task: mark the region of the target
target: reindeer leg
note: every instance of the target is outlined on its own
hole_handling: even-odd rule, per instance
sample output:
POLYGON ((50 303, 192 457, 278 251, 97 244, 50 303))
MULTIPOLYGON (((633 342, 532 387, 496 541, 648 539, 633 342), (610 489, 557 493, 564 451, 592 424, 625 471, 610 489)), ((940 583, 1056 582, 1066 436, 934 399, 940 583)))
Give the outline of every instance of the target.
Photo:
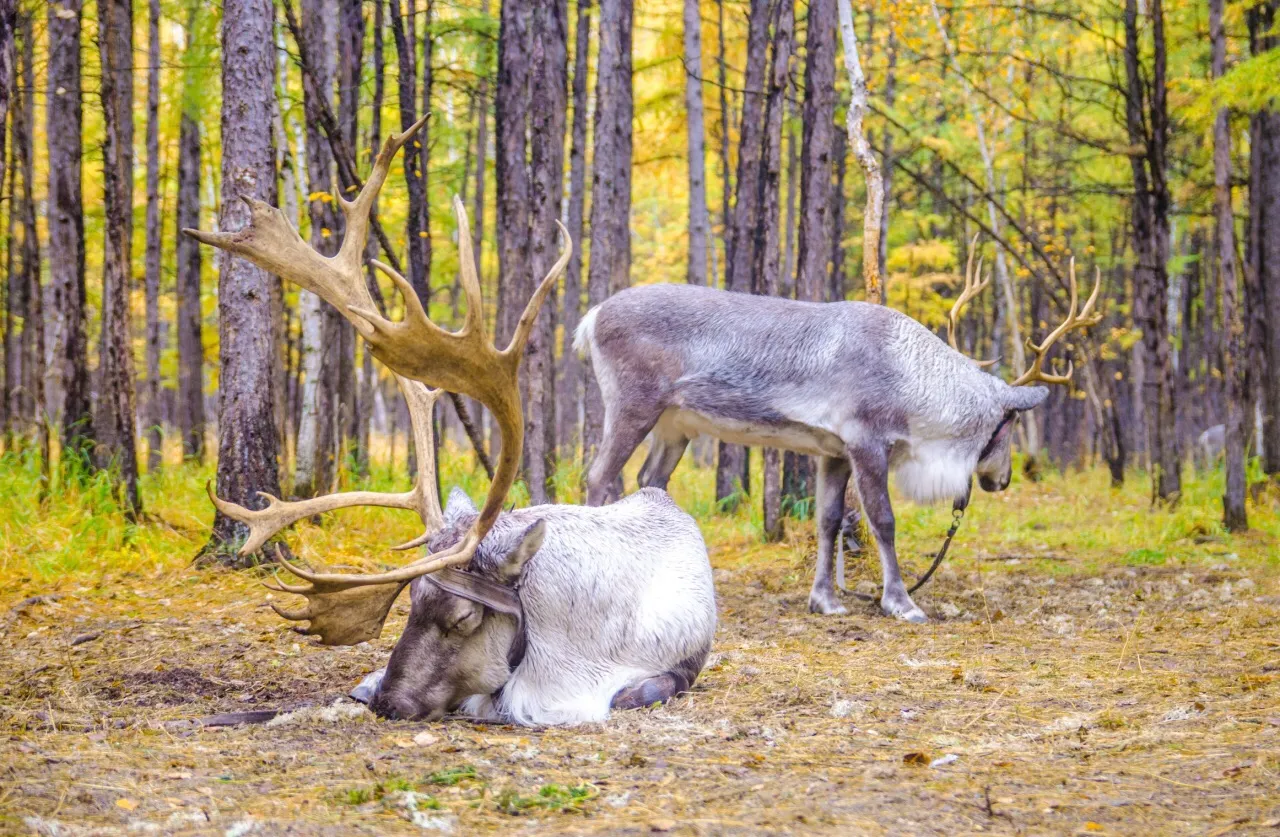
POLYGON ((831 615, 841 615, 847 613, 847 609, 842 605, 833 584, 832 573, 835 538, 843 518, 845 488, 850 477, 850 463, 842 457, 823 457, 818 460, 817 500, 818 554, 814 581, 809 600, 809 612, 831 615))
POLYGON ((923 623, 928 621, 927 616, 911 599, 902 580, 896 556, 895 543, 895 520, 888 491, 888 449, 875 445, 850 446, 849 451, 855 474, 856 482, 867 522, 875 538, 880 553, 884 591, 881 600, 882 611, 886 614, 909 622, 923 623))
POLYGON ((639 482, 642 487, 654 487, 666 490, 671 475, 679 463, 690 440, 680 432, 664 427, 664 423, 660 419, 653 431, 653 441, 648 455, 639 475, 639 482))
POLYGON ((628 459, 658 421, 662 411, 655 412, 651 409, 637 408, 633 405, 620 405, 615 408, 611 405, 606 409, 602 441, 594 456, 588 476, 586 505, 599 506, 618 500, 621 495, 621 472, 628 459))

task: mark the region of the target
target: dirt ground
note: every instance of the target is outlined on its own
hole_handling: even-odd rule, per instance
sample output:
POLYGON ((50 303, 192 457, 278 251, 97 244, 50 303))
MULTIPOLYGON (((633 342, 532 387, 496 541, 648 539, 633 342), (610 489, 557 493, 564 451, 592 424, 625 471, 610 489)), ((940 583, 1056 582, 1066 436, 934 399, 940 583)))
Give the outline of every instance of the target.
MULTIPOLYGON (((403 604, 379 641, 346 650, 317 647, 273 615, 250 574, 167 569, 76 579, 46 600, 20 603, 31 592, 14 590, 0 605, 0 829, 8 833, 77 834, 192 833, 250 834, 449 833, 767 834, 772 833, 1280 833, 1280 597, 1274 571, 1243 571, 1230 561, 1095 569, 1064 554, 1010 555, 965 548, 917 598, 936 621, 922 627, 890 621, 854 598, 846 618, 806 614, 811 539, 778 546, 752 549, 713 543, 721 619, 716 651, 693 693, 662 708, 618 714, 598 727, 541 729, 380 721, 339 697, 362 675, 383 663, 405 614, 403 604), (195 720, 221 712, 304 707, 265 725, 205 728, 195 720)), ((865 589, 874 569, 863 559, 857 569, 865 589)))

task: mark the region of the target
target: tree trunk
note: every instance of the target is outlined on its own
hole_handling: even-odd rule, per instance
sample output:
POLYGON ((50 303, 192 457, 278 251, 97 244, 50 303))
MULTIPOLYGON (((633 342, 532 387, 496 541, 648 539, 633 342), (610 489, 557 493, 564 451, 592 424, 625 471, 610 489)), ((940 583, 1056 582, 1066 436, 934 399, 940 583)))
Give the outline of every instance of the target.
POLYGON ((161 466, 163 458, 163 440, 160 383, 161 330, 159 308, 161 257, 161 234, 159 175, 160 17, 160 0, 149 0, 148 34, 147 106, 146 139, 145 294, 146 325, 144 423, 148 449, 147 470, 152 473, 161 466))
MULTIPOLYGON (((833 240, 839 222, 833 215, 842 207, 832 187, 832 173, 837 134, 835 123, 835 28, 817 22, 833 20, 836 15, 835 0, 811 0, 806 38, 805 93, 802 120, 802 141, 800 157, 800 205, 796 283, 796 298, 804 301, 843 300, 843 287, 838 296, 829 288, 832 278, 830 268, 834 251, 833 240)), ((795 454, 787 454, 788 478, 784 487, 784 504, 793 509, 808 509, 814 492, 812 459, 795 454)))
MULTIPOLYGON (((176 267, 178 366, 178 421, 183 443, 183 455, 198 462, 203 461, 205 436, 203 318, 201 300, 202 256, 198 242, 186 235, 179 235, 176 246, 176 267)), ((200 227, 200 129, 192 108, 183 113, 180 124, 177 196, 177 225, 179 230, 200 227)))
MULTIPOLYGON (((882 187, 881 222, 878 245, 878 269, 882 279, 886 280, 889 222, 889 204, 893 190, 894 154, 894 144, 892 126, 886 121, 882 130, 882 154, 881 169, 882 187)), ((892 110, 895 104, 896 92, 896 78, 897 46, 896 31, 890 18, 887 45, 887 59, 885 81, 883 88, 883 98, 887 109, 892 110)), ((895 9, 890 5, 889 12, 891 19, 895 9)))
MULTIPOLYGON (((601 0, 599 20, 597 78, 593 132, 593 151, 590 259, 588 279, 588 304, 593 306, 630 285, 631 249, 630 234, 633 100, 632 77, 632 41, 634 8, 632 0, 601 0)), ((587 385, 585 445, 588 452, 585 461, 590 462, 602 440, 604 425, 603 404, 598 385, 587 385)), ((611 493, 620 493, 621 485, 616 483, 611 493)))
MULTIPOLYGON (((217 491, 220 497, 252 509, 263 506, 258 491, 279 495, 272 367, 277 356, 272 344, 271 276, 245 260, 223 253, 219 279, 220 391, 217 491)), ((222 31, 222 175, 219 229, 228 232, 244 229, 248 222, 248 208, 239 198, 249 197, 274 203, 276 196, 272 131, 274 56, 272 4, 267 0, 224 0, 222 31)), ((215 519, 208 550, 226 564, 240 565, 245 561, 233 553, 247 535, 246 527, 219 514, 215 519)))
POLYGON ((844 59, 851 86, 851 99, 846 118, 846 126, 850 146, 864 173, 867 195, 863 226, 863 274, 867 302, 881 305, 884 301, 884 289, 878 266, 879 253, 880 215, 883 206, 882 183, 878 162, 867 141, 863 123, 868 108, 866 80, 859 61, 852 9, 848 0, 838 0, 838 12, 844 51, 844 59))
POLYGON ((727 289, 728 285, 727 277, 731 255, 731 194, 732 190, 730 158, 730 124, 726 67, 726 51, 724 5, 724 0, 717 0, 717 15, 718 57, 717 62, 719 102, 720 106, 720 136, 719 151, 722 187, 721 221, 725 278, 714 277, 712 281, 720 280, 727 289))
MULTIPOLYGON (((355 156, 359 147, 358 125, 359 99, 365 27, 360 0, 339 0, 337 42, 338 126, 346 148, 355 156)), ((339 408, 339 433, 344 444, 350 447, 357 463, 363 456, 359 447, 359 414, 366 406, 358 403, 359 388, 356 381, 355 366, 356 333, 353 326, 340 315, 335 321, 338 337, 335 402, 339 408)), ((348 189, 343 195, 349 199, 356 192, 348 189)))
MULTIPOLYGON (((371 456, 372 420, 377 393, 378 377, 371 350, 367 343, 362 343, 359 402, 355 432, 356 446, 356 468, 359 476, 366 477, 370 474, 371 456)), ((381 116, 385 93, 384 5, 380 0, 374 4, 373 27, 373 59, 374 87, 368 141, 368 154, 371 167, 380 149, 382 139, 381 116)), ((376 287, 377 277, 371 263, 367 268, 370 285, 376 287)), ((376 256, 377 244, 371 237, 368 243, 368 254, 371 259, 376 256)))
POLYGON ((99 0, 99 42, 102 70, 100 86, 105 128, 103 158, 104 252, 98 410, 95 420, 98 442, 98 466, 111 471, 121 503, 131 518, 140 510, 135 419, 134 366, 131 344, 129 293, 132 280, 133 112, 133 54, 132 0, 99 0))
MULTIPOLYGON (((1262 463, 1265 473, 1280 479, 1280 328, 1275 327, 1280 321, 1280 109, 1266 108, 1252 115, 1251 124, 1249 201, 1250 205, 1249 268, 1246 272, 1246 307, 1249 312, 1248 367, 1250 374, 1249 392, 1262 408, 1262 463)), ((1248 15, 1253 55, 1259 55, 1277 47, 1280 37, 1275 31, 1277 3, 1273 0, 1252 7, 1248 15)))
POLYGON ((702 90, 701 33, 702 23, 698 0, 683 0, 683 17, 685 81, 685 97, 687 129, 689 199, 689 217, 688 262, 686 280, 688 284, 706 285, 709 232, 709 219, 706 196, 704 111, 702 90))
POLYGON ((583 375, 582 362, 572 345, 582 314, 583 293, 582 276, 584 243, 583 238, 586 190, 585 161, 587 134, 587 82, 591 33, 591 0, 578 0, 572 93, 573 113, 569 169, 568 230, 574 249, 564 278, 563 311, 563 341, 561 351, 560 394, 557 418, 560 426, 559 447, 561 457, 574 457, 581 439, 580 411, 583 397, 583 375))
MULTIPOLYGON (((776 296, 782 288, 779 231, 782 130, 790 58, 793 46, 794 0, 778 0, 771 15, 773 28, 772 53, 767 83, 764 122, 765 126, 759 185, 761 191, 760 208, 754 235, 754 259, 752 273, 761 280, 752 290, 757 293, 776 296)), ((763 519, 765 540, 774 542, 782 539, 784 531, 781 503, 782 479, 780 450, 766 447, 763 452, 763 519)))
MULTIPOLYGON (((423 154, 426 147, 426 134, 421 132, 415 141, 407 144, 402 152, 408 200, 406 223, 406 238, 408 245, 409 280, 424 305, 428 305, 430 294, 429 269, 429 245, 422 222, 425 216, 425 192, 423 154)), ((397 52, 399 108, 402 132, 418 119, 417 108, 416 14, 415 0, 409 0, 407 17, 402 15, 399 0, 388 0, 390 11, 389 17, 397 52)))
POLYGON ((92 451, 93 429, 87 341, 85 328, 86 310, 84 218, 82 194, 81 0, 50 0, 47 28, 49 45, 46 123, 48 158, 48 210, 49 260, 54 322, 53 360, 60 403, 52 406, 62 422, 62 473, 70 473, 66 465, 73 459, 85 467, 92 451))
MULTIPOLYGON (((1238 287, 1236 265, 1237 252, 1232 201, 1229 114, 1225 107, 1218 110, 1214 124, 1214 142, 1215 208, 1217 219, 1217 243, 1224 336, 1222 362, 1225 396, 1225 440, 1226 490, 1223 498, 1224 526, 1230 531, 1245 531, 1248 527, 1245 499, 1245 403, 1240 361, 1243 357, 1243 324, 1238 307, 1238 287)), ((1209 0, 1209 21, 1212 50, 1212 77, 1216 79, 1224 75, 1226 60, 1226 40, 1223 22, 1224 0, 1209 0)), ((1211 321, 1211 310, 1205 318, 1211 321)), ((1184 333, 1184 341, 1190 343, 1184 333)))
POLYGON ((10 211, 20 216, 22 227, 21 265, 19 270, 25 305, 21 342, 22 365, 21 416, 24 423, 34 432, 44 481, 47 486, 50 458, 48 426, 46 421, 43 292, 41 281, 41 262, 34 185, 34 98, 35 84, 34 61, 35 53, 33 12, 23 9, 18 14, 18 28, 22 43, 19 83, 15 86, 20 95, 12 114, 13 138, 16 163, 15 172, 21 176, 21 191, 13 184, 15 201, 10 211))
MULTIPOLYGON (((761 212, 761 164, 764 148, 765 73, 768 62, 770 0, 751 0, 748 27, 747 58, 736 179, 736 197, 732 213, 729 252, 726 259, 725 290, 750 293, 754 283, 751 272, 755 259, 755 234, 761 212)), ((738 494, 749 491, 749 454, 744 446, 720 442, 716 476, 716 499, 726 511, 736 509, 738 494)))
POLYGON ((832 229, 831 241, 832 245, 831 270, 829 277, 828 301, 845 301, 847 294, 845 260, 845 249, 843 244, 846 209, 845 183, 847 171, 847 139, 844 133, 835 131, 832 156, 835 162, 835 182, 832 197, 831 225, 832 229))
MULTIPOLYGON (((339 325, 328 308, 313 292, 299 291, 302 327, 302 356, 303 386, 293 491, 299 497, 310 497, 327 492, 333 482, 335 465, 335 423, 339 325)), ((331 256, 337 252, 339 240, 332 152, 320 126, 321 97, 327 102, 332 95, 334 50, 333 5, 329 0, 303 0, 301 26, 309 58, 309 73, 304 73, 303 95, 306 124, 306 166, 309 180, 308 209, 310 220, 310 243, 320 253, 331 256)))
POLYGON ((1175 503, 1180 494, 1180 459, 1174 410, 1173 375, 1167 320, 1169 217, 1171 202, 1166 176, 1166 152, 1168 132, 1165 43, 1162 0, 1151 0, 1151 13, 1154 45, 1149 112, 1143 113, 1146 85, 1140 66, 1137 0, 1125 0, 1125 62, 1128 91, 1126 99, 1126 121, 1131 145, 1145 150, 1130 157, 1134 183, 1133 226, 1138 265, 1135 274, 1135 295, 1141 297, 1140 315, 1135 317, 1143 332, 1144 376, 1143 396, 1153 476, 1153 497, 1165 503, 1175 503))
POLYGON ((832 25, 820 25, 819 21, 833 21, 836 16, 836 0, 811 0, 806 39, 805 96, 804 100, 800 182, 801 186, 797 276, 797 299, 816 302, 824 300, 832 251, 833 155, 835 136, 835 31, 832 25))
MULTIPOLYGON (((535 283, 548 273, 558 256, 557 222, 563 193, 565 121, 567 105, 567 7, 564 0, 539 3, 533 22, 529 118, 531 203, 529 239, 529 271, 525 299, 533 294, 535 283)), ((542 306, 527 344, 523 366, 526 390, 524 468, 532 504, 555 502, 553 478, 556 465, 555 357, 556 307, 554 303, 542 306)))

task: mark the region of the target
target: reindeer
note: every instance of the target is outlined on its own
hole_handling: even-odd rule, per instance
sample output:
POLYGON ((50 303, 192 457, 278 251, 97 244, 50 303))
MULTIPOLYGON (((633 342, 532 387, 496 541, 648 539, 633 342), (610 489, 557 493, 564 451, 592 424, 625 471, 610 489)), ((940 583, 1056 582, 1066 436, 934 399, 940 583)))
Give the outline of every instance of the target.
POLYGON ((664 488, 691 438, 703 433, 736 444, 781 448, 818 457, 817 520, 819 547, 809 610, 825 614, 845 614, 832 582, 833 541, 843 515, 845 489, 852 473, 867 521, 878 545, 883 578, 882 609, 886 614, 912 622, 928 621, 903 584, 895 551, 895 520, 888 491, 888 472, 896 471, 899 488, 918 503, 949 499, 960 512, 968 503, 974 473, 984 491, 1002 491, 1011 480, 1010 434, 1018 415, 1043 403, 1049 390, 1031 383, 1066 384, 1071 376, 1046 373, 1042 367, 1050 347, 1068 332, 1094 325, 1101 317, 1093 313, 1101 281, 1078 312, 1074 262, 1070 272, 1071 303, 1066 320, 1038 345, 1028 342, 1036 357, 1030 368, 1011 384, 985 373, 956 347, 956 323, 963 305, 991 281, 978 282, 971 247, 963 290, 949 313, 949 345, 913 319, 888 307, 858 302, 812 303, 684 285, 651 285, 624 290, 587 312, 575 335, 575 348, 588 352, 605 406, 603 440, 588 472, 588 505, 607 502, 623 464, 650 432, 653 441, 639 477, 641 485, 664 488))
POLYGON ((252 200, 250 225, 236 232, 185 232, 316 293, 350 320, 378 359, 392 370, 409 408, 419 469, 413 487, 405 493, 348 492, 288 503, 264 494, 265 508, 252 510, 209 494, 219 511, 249 528, 241 554, 253 554, 285 527, 316 514, 362 504, 416 511, 426 531, 399 549, 428 546, 427 555, 391 571, 368 573, 313 572, 276 555, 281 566, 308 583, 292 585, 275 578, 274 591, 305 596, 307 605, 293 611, 271 604, 283 618, 302 622, 325 644, 350 645, 377 637, 395 599, 407 584, 411 591, 411 614, 386 667, 355 689, 374 711, 388 718, 437 719, 455 709, 486 719, 525 724, 569 724, 605 719, 611 708, 631 708, 665 700, 689 688, 705 663, 716 625, 715 598, 706 548, 695 522, 659 490, 644 491, 609 508, 542 506, 503 513, 502 506, 521 461, 524 425, 516 373, 539 308, 567 264, 572 246, 561 225, 562 253, 527 304, 508 347, 500 350, 485 337, 484 310, 465 209, 456 197, 461 281, 468 305, 462 329, 450 333, 431 322, 409 283, 394 269, 372 260, 402 294, 405 317, 394 322, 379 311, 361 270, 371 211, 395 154, 422 126, 423 121, 386 141, 364 186, 353 202, 339 199, 346 216, 346 236, 337 255, 327 259, 305 243, 279 210, 252 200), (479 510, 456 488, 442 512, 437 495, 431 421, 433 403, 445 390, 472 396, 491 410, 502 438, 501 453, 486 500, 479 510))

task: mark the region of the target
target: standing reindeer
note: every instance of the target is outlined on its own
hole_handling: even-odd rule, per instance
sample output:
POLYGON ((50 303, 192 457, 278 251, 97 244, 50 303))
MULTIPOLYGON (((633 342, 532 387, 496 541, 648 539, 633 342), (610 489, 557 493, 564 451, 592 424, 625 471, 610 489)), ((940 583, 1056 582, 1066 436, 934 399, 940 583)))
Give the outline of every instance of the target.
POLYGON ((825 614, 845 614, 832 581, 833 541, 843 515, 845 489, 852 471, 865 515, 879 549, 883 578, 882 610, 887 614, 916 623, 928 621, 903 584, 895 552, 895 520, 888 491, 888 473, 895 470, 901 490, 919 503, 951 498, 958 510, 968 503, 973 473, 985 491, 1003 491, 1011 477, 1010 429, 1019 414, 1044 402, 1049 390, 1029 383, 1066 383, 1072 374, 1051 375, 1041 369, 1050 347, 1067 332, 1093 325, 1101 318, 1093 313, 1100 283, 1078 313, 1074 262, 1070 272, 1071 303, 1066 320, 1039 345, 1027 343, 1036 356, 1030 368, 1011 385, 983 372, 956 347, 955 328, 961 307, 991 281, 978 282, 971 249, 963 292, 949 313, 949 346, 912 318, 887 307, 859 302, 812 303, 684 285, 642 286, 623 291, 588 312, 576 332, 575 348, 588 350, 605 406, 603 441, 588 472, 588 504, 609 502, 611 486, 634 450, 651 431, 652 444, 640 475, 640 485, 664 488, 690 440, 701 432, 735 444, 780 448, 819 457, 816 518, 820 545, 808 609, 825 614))
POLYGON ((372 261, 403 294, 406 316, 400 321, 387 320, 370 294, 362 267, 371 209, 395 154, 423 122, 387 139, 366 184, 353 202, 340 199, 346 218, 346 235, 338 255, 327 259, 306 244, 278 210, 251 200, 251 224, 238 232, 184 231, 203 242, 224 249, 319 295, 352 322, 376 357, 392 370, 409 407, 418 464, 415 485, 406 493, 349 492, 289 503, 265 495, 266 508, 254 511, 210 495, 220 512, 249 527, 242 554, 253 554, 280 530, 303 518, 345 507, 372 505, 416 511, 427 531, 400 549, 427 544, 429 554, 396 570, 366 574, 314 573, 279 558, 280 564, 309 584, 272 587, 308 599, 303 609, 276 611, 288 620, 309 620, 308 630, 327 644, 351 645, 378 636, 393 602, 407 584, 412 598, 410 617, 385 670, 367 679, 356 691, 381 716, 433 720, 456 708, 487 719, 529 724, 568 724, 604 719, 612 708, 630 708, 662 701, 691 687, 709 651, 716 624, 714 592, 706 548, 695 523, 660 490, 645 491, 607 508, 543 506, 503 513, 502 504, 515 479, 521 456, 524 425, 516 373, 538 310, 567 263, 571 246, 561 225, 562 255, 532 296, 506 349, 500 350, 486 338, 481 294, 465 211, 456 198, 461 283, 468 303, 463 328, 451 334, 430 321, 411 286, 397 271, 372 261), (490 408, 502 436, 501 454, 485 503, 479 511, 456 489, 443 513, 437 497, 430 413, 443 390, 469 395, 490 408))

